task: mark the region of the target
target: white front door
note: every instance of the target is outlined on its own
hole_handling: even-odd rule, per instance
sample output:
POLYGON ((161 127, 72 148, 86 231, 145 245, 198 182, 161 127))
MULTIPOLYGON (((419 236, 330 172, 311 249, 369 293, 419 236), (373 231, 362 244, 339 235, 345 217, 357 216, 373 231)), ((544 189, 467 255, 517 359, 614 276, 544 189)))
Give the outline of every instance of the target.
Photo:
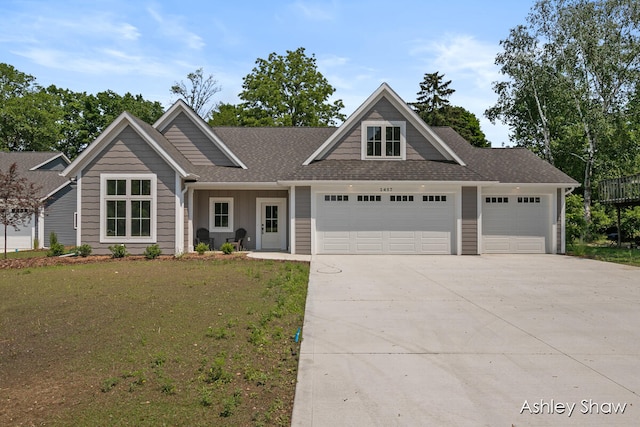
POLYGON ((258 199, 257 202, 260 209, 258 229, 259 239, 257 249, 268 250, 286 250, 286 224, 287 218, 285 210, 286 203, 286 199, 258 199))

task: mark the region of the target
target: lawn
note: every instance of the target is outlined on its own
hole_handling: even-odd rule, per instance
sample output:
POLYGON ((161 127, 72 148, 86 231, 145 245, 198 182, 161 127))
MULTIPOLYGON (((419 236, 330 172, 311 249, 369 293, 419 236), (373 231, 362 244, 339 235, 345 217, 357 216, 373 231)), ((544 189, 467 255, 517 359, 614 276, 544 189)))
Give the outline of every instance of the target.
POLYGON ((0 425, 191 425, 289 425, 296 382, 298 345, 292 338, 302 324, 308 277, 308 264, 231 258, 223 260, 181 259, 124 261, 0 270, 0 425))
POLYGON ((581 244, 575 244, 573 245, 567 245, 567 254, 577 256, 590 258, 602 261, 618 263, 640 267, 640 249, 620 248, 610 246, 591 244, 593 245, 581 244))

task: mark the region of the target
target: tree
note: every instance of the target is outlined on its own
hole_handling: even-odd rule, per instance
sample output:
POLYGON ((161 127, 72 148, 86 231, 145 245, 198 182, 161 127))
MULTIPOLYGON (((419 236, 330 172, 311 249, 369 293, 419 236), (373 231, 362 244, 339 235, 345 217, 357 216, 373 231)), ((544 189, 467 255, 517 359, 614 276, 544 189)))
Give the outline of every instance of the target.
POLYGON ((243 126, 242 118, 243 112, 242 107, 227 103, 221 103, 213 110, 209 125, 212 126, 243 126))
POLYGON ((177 82, 171 87, 171 93, 181 98, 197 113, 205 120, 210 116, 214 108, 211 103, 213 96, 222 90, 217 81, 212 74, 205 78, 203 74, 203 68, 199 68, 191 73, 187 74, 188 84, 183 81, 177 82))
POLYGON ((417 94, 417 102, 409 104, 423 120, 430 126, 447 126, 451 127, 470 143, 475 146, 480 147, 488 147, 490 145, 481 129, 479 120, 475 115, 462 107, 450 105, 448 97, 456 91, 450 88, 451 80, 444 82, 444 74, 439 74, 439 71, 434 73, 426 73, 423 80, 420 84, 420 90, 417 94))
POLYGON ((39 194, 41 188, 30 182, 25 177, 20 177, 16 163, 13 163, 5 174, 0 169, 0 222, 3 226, 4 230, 4 258, 7 259, 7 242, 8 228, 13 227, 16 231, 30 222, 33 215, 37 215, 43 203, 40 199, 39 194))
MULTIPOLYGON (((507 40, 502 43, 505 50, 496 60, 502 71, 511 81, 496 83, 499 100, 495 107, 487 112, 488 117, 505 121, 512 129, 518 145, 526 145, 534 139, 542 148, 545 157, 583 182, 585 220, 590 223, 593 182, 609 174, 607 167, 616 166, 620 148, 638 144, 637 137, 630 132, 638 118, 629 115, 627 105, 637 88, 640 62, 640 12, 638 3, 626 0, 537 0, 527 19, 528 25, 514 29, 507 40), (572 172, 581 168, 580 177, 572 172)), ((637 159, 628 163, 637 165, 637 159)))
POLYGON ((239 96, 245 102, 241 104, 244 125, 251 126, 329 126, 345 119, 345 115, 339 112, 345 107, 341 99, 330 103, 329 98, 336 91, 317 69, 315 55, 306 56, 304 47, 293 51, 287 51, 285 56, 272 53, 265 59, 258 58, 252 72, 243 78, 243 90, 239 96))

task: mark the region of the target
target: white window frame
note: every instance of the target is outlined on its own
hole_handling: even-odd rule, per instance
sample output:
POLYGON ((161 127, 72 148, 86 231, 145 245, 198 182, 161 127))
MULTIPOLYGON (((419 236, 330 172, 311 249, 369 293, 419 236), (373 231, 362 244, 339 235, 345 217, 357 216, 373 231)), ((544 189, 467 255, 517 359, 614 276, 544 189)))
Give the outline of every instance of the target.
POLYGON ((234 214, 234 201, 233 197, 209 197, 209 232, 234 232, 234 220, 233 222, 234 214), (215 203, 227 203, 229 208, 228 213, 229 219, 227 227, 215 227, 215 203))
POLYGON ((361 160, 406 160, 406 121, 363 121, 361 124, 361 160), (381 152, 381 156, 367 156, 367 128, 373 126, 382 127, 381 152), (385 127, 400 127, 400 156, 386 156, 386 134, 385 127))
POLYGON ((156 243, 157 239, 157 176, 154 174, 100 174, 100 243, 156 243), (107 199, 116 199, 127 200, 126 207, 127 234, 124 236, 107 236, 106 223, 106 205, 107 199), (149 199, 151 202, 151 213, 150 236, 131 236, 131 200, 149 199), (131 180, 150 180, 151 188, 151 194, 148 196, 139 196, 129 194, 131 180), (126 180, 126 195, 118 196, 107 196, 107 180, 126 180))

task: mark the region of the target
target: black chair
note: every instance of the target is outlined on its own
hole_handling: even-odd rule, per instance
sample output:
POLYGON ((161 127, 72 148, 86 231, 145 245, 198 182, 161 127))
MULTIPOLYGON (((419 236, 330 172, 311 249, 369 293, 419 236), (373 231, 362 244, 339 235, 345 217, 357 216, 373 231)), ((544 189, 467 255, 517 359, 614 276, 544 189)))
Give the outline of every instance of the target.
POLYGON ((243 248, 242 244, 247 232, 244 228, 240 228, 236 230, 234 238, 228 238, 227 237, 226 242, 232 244, 235 248, 236 251, 241 251, 243 248))
POLYGON ((204 228, 199 228, 196 233, 196 245, 200 243, 206 243, 211 251, 214 247, 214 239, 210 237, 210 234, 208 229, 204 228))

